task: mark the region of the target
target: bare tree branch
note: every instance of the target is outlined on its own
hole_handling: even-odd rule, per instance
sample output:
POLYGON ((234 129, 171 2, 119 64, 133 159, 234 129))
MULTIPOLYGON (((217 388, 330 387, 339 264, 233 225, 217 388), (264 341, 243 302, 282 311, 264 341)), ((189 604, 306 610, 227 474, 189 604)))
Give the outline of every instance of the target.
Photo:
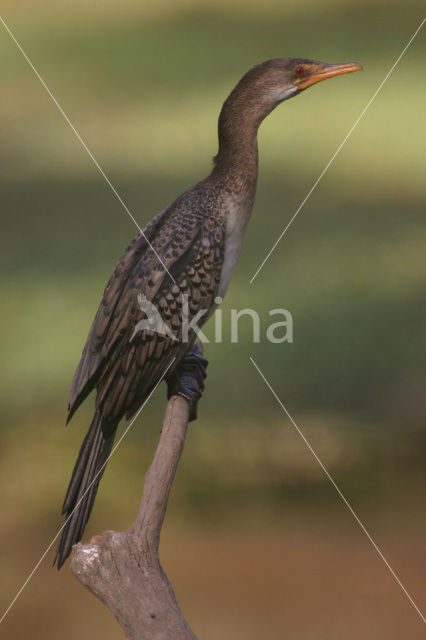
POLYGON ((197 640, 178 608, 173 589, 160 563, 159 556, 160 535, 171 488, 183 448, 189 419, 195 415, 195 406, 204 386, 205 368, 207 363, 202 356, 202 346, 197 343, 184 362, 178 374, 169 384, 169 398, 160 438, 153 461, 147 472, 139 511, 135 523, 127 532, 108 531, 91 539, 89 544, 79 544, 74 547, 71 562, 71 569, 80 582, 107 605, 131 640, 197 640))

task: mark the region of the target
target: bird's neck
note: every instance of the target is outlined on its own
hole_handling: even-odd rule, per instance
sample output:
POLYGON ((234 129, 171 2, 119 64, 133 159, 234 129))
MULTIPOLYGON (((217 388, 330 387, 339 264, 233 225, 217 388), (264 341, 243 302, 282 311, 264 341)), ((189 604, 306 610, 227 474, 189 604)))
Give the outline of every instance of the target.
POLYGON ((214 159, 214 166, 211 177, 222 184, 228 194, 250 212, 254 201, 258 171, 258 156, 257 133, 260 124, 266 114, 259 113, 257 109, 252 108, 249 102, 244 102, 242 96, 236 95, 234 90, 224 104, 220 114, 218 128, 219 148, 218 153, 214 159))

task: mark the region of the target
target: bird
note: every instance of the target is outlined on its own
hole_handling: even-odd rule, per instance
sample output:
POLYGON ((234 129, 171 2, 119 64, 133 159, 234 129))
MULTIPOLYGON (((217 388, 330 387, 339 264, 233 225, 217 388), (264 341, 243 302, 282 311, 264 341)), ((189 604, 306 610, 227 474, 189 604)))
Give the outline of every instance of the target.
POLYGON ((225 295, 237 263, 254 203, 258 172, 258 128, 267 115, 282 102, 299 94, 309 87, 325 79, 360 70, 361 66, 355 62, 332 64, 304 58, 284 57, 266 61, 251 68, 241 79, 224 102, 218 119, 218 151, 208 176, 184 192, 164 210, 153 218, 132 241, 119 260, 107 284, 85 344, 71 386, 67 423, 88 395, 96 389, 95 409, 91 424, 81 446, 61 510, 65 518, 54 562, 59 570, 77 542, 81 539, 92 509, 100 480, 112 449, 118 425, 123 418, 130 419, 136 413, 165 374, 169 378, 176 372, 196 338, 197 328, 206 322, 225 295), (159 319, 167 329, 157 331, 152 317, 159 319), (188 323, 184 337, 184 310, 188 323), (159 313, 148 314, 150 306, 159 313))

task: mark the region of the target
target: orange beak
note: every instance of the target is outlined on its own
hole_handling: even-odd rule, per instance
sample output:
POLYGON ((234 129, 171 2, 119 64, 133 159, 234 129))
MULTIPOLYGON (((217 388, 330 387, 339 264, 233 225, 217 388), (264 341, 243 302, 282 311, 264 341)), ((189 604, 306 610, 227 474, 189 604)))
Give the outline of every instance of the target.
POLYGON ((295 80, 294 83, 298 89, 302 90, 312 86, 312 85, 328 78, 357 71, 363 68, 357 63, 342 63, 340 64, 316 65, 312 65, 312 72, 307 76, 295 80))

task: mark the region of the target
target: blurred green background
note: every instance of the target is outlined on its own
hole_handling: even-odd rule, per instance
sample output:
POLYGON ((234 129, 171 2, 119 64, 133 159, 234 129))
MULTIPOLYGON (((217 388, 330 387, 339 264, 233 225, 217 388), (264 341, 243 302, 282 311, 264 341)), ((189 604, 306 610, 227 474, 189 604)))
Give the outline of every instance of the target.
MULTIPOLYGON (((425 601, 424 422, 424 334, 420 315, 424 294, 424 103, 426 91, 420 75, 425 52, 424 32, 412 45, 254 283, 249 280, 422 19, 422 3, 415 1, 295 0, 142 1, 38 2, 3 0, 3 17, 141 226, 208 170, 216 150, 216 121, 221 104, 238 79, 252 65, 272 57, 291 55, 334 61, 359 60, 365 72, 327 82, 280 106, 261 127, 259 192, 240 264, 223 305, 225 343, 205 345, 210 371, 197 422, 191 426, 164 528, 161 555, 184 613, 200 639, 396 639, 425 637, 421 620, 250 363, 253 356, 420 608, 425 601), (294 344, 270 345, 265 338, 269 308, 287 307, 294 317, 294 344), (229 309, 257 308, 262 320, 262 343, 251 344, 249 321, 241 321, 240 343, 230 345, 229 309)), ((58 515, 72 466, 93 405, 88 400, 66 431, 63 427, 71 378, 106 281, 119 256, 135 233, 135 228, 5 30, 0 27, 1 93, 1 328, 2 346, 0 396, 2 410, 0 488, 1 609, 5 609, 63 522, 58 515)), ((123 638, 110 613, 78 584, 66 566, 58 575, 52 568, 53 548, 0 627, 0 638, 123 638)), ((135 516, 145 471, 157 439, 165 402, 165 389, 159 389, 110 462, 85 539, 107 528, 124 529, 135 516)))

